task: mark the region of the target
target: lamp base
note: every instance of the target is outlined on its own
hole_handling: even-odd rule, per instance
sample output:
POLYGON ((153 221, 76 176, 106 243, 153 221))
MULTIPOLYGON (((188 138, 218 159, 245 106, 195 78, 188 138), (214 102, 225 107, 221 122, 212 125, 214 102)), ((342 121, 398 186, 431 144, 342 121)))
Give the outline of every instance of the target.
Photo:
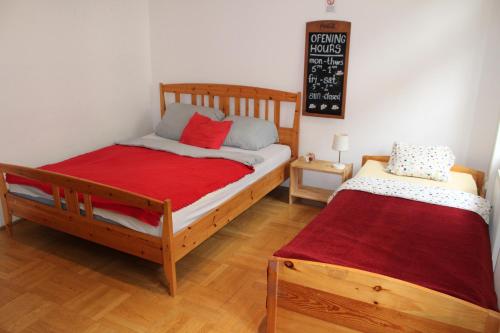
POLYGON ((333 165, 332 166, 337 169, 339 170, 343 170, 345 168, 345 164, 339 163, 333 163, 333 165))

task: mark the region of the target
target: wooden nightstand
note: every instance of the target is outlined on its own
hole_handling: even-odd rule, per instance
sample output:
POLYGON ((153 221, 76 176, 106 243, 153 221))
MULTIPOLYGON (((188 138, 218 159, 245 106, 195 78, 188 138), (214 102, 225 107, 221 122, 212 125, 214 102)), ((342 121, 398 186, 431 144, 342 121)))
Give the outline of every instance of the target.
POLYGON ((302 198, 320 201, 326 203, 333 192, 332 190, 309 186, 302 185, 303 170, 309 170, 326 173, 340 175, 342 178, 342 183, 352 177, 353 165, 352 163, 346 165, 344 169, 342 170, 337 169, 333 166, 331 161, 316 160, 309 163, 300 158, 290 163, 290 179, 289 202, 291 205, 295 200, 297 198, 302 198))

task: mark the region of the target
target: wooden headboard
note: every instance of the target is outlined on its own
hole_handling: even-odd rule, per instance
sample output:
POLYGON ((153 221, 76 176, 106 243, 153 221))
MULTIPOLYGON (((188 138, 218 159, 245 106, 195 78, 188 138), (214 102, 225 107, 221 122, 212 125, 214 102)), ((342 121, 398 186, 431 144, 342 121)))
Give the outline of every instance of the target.
POLYGON ((227 115, 231 114, 261 118, 274 122, 278 130, 280 143, 290 146, 292 154, 292 160, 298 157, 299 136, 299 130, 301 99, 300 93, 295 93, 255 87, 233 85, 217 84, 184 83, 180 84, 168 84, 160 83, 160 101, 161 117, 166 111, 166 101, 165 94, 169 93, 175 95, 175 102, 179 103, 185 98, 181 95, 191 95, 188 99, 192 105, 198 105, 218 108, 227 115), (292 127, 281 127, 281 123, 282 103, 294 103, 293 123, 292 127))
MULTIPOLYGON (((478 194, 483 197, 485 197, 485 189, 484 187, 485 173, 481 171, 463 166, 459 165, 454 165, 451 169, 451 171, 470 174, 473 178, 476 184, 478 190, 478 194)), ((369 160, 373 160, 388 163, 390 156, 374 156, 364 155, 362 158, 362 166, 369 160)))

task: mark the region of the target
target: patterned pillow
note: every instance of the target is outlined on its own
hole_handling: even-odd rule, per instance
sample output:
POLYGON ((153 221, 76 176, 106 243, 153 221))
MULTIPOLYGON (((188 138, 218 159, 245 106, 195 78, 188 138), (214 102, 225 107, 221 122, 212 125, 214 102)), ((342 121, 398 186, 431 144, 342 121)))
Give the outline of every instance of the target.
POLYGON ((395 142, 393 146, 390 159, 386 169, 386 171, 397 175, 429 179, 446 182, 449 178, 451 167, 454 165, 455 157, 451 149, 445 146, 437 146, 415 145, 395 142))

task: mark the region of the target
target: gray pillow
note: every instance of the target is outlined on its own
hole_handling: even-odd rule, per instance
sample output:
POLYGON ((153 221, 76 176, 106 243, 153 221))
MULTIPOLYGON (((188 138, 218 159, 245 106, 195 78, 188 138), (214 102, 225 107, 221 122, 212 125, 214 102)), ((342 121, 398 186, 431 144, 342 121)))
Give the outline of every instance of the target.
POLYGON ((229 116, 224 119, 233 121, 233 124, 229 133, 225 140, 223 145, 236 147, 248 150, 258 150, 277 142, 279 138, 277 129, 274 123, 266 120, 251 117, 229 116))
POLYGON ((187 104, 174 103, 169 105, 165 114, 160 122, 157 126, 155 132, 157 135, 168 139, 179 140, 185 127, 193 115, 197 112, 214 120, 222 120, 225 116, 223 112, 212 108, 187 104))

